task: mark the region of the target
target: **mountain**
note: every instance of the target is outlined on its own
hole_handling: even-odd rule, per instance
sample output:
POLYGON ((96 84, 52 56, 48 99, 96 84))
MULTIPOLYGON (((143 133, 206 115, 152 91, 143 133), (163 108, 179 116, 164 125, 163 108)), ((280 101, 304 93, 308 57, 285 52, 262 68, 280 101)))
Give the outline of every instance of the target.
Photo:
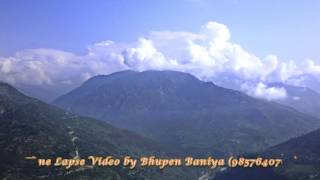
POLYGON ((93 77, 71 92, 57 99, 54 104, 72 112, 110 122, 114 125, 132 130, 183 152, 197 154, 210 154, 221 155, 259 150, 279 143, 312 130, 319 126, 320 120, 274 102, 269 102, 252 98, 240 92, 219 87, 210 82, 204 82, 187 73, 172 71, 148 71, 142 72, 124 71, 109 75, 93 77))
POLYGON ((76 115, 66 112, 60 109, 24 95, 8 84, 0 83, 0 179, 7 179, 80 179, 151 179, 160 179, 164 177, 167 179, 174 179, 185 176, 178 170, 167 170, 161 171, 151 168, 143 169, 139 168, 129 171, 129 168, 114 168, 102 167, 104 168, 86 166, 82 168, 73 168, 66 170, 59 167, 42 168, 38 167, 35 160, 26 160, 25 157, 34 156, 41 158, 53 158, 60 157, 72 159, 75 158, 85 158, 92 155, 105 157, 110 155, 114 157, 118 157, 126 155, 130 155, 137 158, 141 155, 151 155, 168 156, 164 153, 164 148, 154 143, 150 140, 134 133, 114 127, 104 122, 89 118, 80 117, 76 115))
POLYGON ((314 131, 305 135, 290 140, 286 142, 271 148, 267 152, 269 155, 282 157, 286 161, 285 165, 283 169, 281 169, 280 173, 289 179, 315 179, 320 180, 320 129, 315 131, 314 131))
POLYGON ((284 160, 284 165, 280 168, 268 169, 262 168, 246 169, 244 168, 230 169, 217 175, 214 180, 225 180, 229 179, 248 180, 274 179, 285 180, 320 180, 320 129, 296 138, 295 138, 271 148, 262 153, 260 153, 267 157, 278 157, 284 160))
POLYGON ((59 85, 58 87, 52 88, 52 86, 46 86, 48 85, 40 86, 24 84, 16 84, 15 87, 16 88, 21 92, 26 95, 40 100, 44 102, 49 103, 63 94, 64 94, 74 88, 74 86, 68 85, 64 85, 66 86, 59 85))
POLYGON ((301 87, 283 84, 284 83, 273 83, 268 85, 271 87, 281 87, 286 89, 288 97, 283 99, 277 100, 278 103, 288 106, 292 107, 301 112, 312 115, 316 117, 320 118, 320 94, 313 90, 309 88, 305 87, 301 87))
POLYGON ((292 77, 286 81, 288 85, 289 84, 299 84, 299 86, 306 87, 308 87, 313 90, 319 93, 320 93, 320 80, 319 76, 307 74, 302 74, 304 75, 299 75, 295 77, 292 77))

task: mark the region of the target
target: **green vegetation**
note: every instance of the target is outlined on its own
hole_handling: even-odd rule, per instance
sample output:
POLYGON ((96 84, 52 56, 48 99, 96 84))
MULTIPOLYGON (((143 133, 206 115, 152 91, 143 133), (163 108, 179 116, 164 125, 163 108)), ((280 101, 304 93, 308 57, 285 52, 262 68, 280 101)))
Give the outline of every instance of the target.
POLYGON ((315 129, 320 126, 320 120, 279 104, 255 99, 237 91, 219 87, 211 83, 201 81, 189 74, 172 71, 148 71, 144 72, 124 71, 105 76, 97 76, 87 81, 80 87, 57 99, 54 104, 72 112, 110 122, 111 124, 134 131, 181 152, 197 155, 204 155, 208 154, 219 155, 258 151, 315 129))
POLYGON ((129 155, 135 157, 143 155, 151 155, 168 156, 165 152, 163 147, 161 147, 149 140, 129 131, 116 128, 104 122, 88 118, 84 118, 69 113, 31 98, 25 96, 12 87, 6 84, 0 83, 0 178, 3 179, 75 179, 154 179, 183 179, 194 178, 195 174, 185 172, 181 169, 173 169, 161 171, 155 168, 138 168, 129 171, 129 169, 120 167, 108 168, 97 167, 93 168, 87 166, 71 168, 68 170, 58 167, 37 167, 37 162, 34 160, 26 160, 25 157, 30 156, 35 156, 39 158, 50 158, 54 159, 59 156, 70 159, 80 157, 85 158, 90 155, 101 156, 119 156, 129 155))

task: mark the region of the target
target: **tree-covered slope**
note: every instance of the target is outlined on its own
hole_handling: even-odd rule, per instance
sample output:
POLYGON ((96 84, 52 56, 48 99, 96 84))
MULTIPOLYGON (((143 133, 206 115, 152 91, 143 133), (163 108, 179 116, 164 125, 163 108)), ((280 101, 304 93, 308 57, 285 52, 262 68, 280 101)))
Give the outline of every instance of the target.
POLYGON ((225 154, 260 150, 264 148, 284 141, 319 127, 320 121, 317 119, 276 103, 255 99, 237 91, 219 87, 209 82, 204 82, 187 73, 171 71, 148 71, 142 72, 124 71, 105 76, 97 76, 90 79, 81 86, 56 100, 54 104, 73 112, 107 121, 115 125, 132 130, 158 141, 189 153, 204 154, 212 153, 221 155, 225 154))
POLYGON ((177 170, 175 171, 171 170, 159 171, 154 168, 138 169, 130 170, 121 166, 117 168, 101 167, 103 168, 86 166, 83 168, 72 168, 69 170, 57 167, 37 167, 36 160, 26 160, 25 157, 30 156, 35 156, 39 158, 54 158, 58 157, 69 158, 86 158, 91 155, 98 156, 108 156, 121 157, 127 155, 138 157, 142 155, 161 155, 166 156, 164 149, 151 141, 134 133, 114 127, 104 122, 93 119, 80 117, 34 99, 25 96, 12 87, 7 84, 0 83, 0 179, 68 179, 72 178, 81 179, 160 179, 164 177, 169 179, 186 178, 186 175, 177 170))

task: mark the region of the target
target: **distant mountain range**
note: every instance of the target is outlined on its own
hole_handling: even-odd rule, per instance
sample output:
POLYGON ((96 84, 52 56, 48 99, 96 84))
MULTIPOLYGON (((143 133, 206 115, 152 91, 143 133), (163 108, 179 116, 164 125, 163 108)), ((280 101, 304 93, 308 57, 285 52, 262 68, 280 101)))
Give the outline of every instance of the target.
POLYGON ((320 118, 320 94, 313 90, 309 88, 305 87, 301 87, 283 84, 284 83, 273 83, 268 85, 271 87, 280 87, 285 88, 287 93, 288 97, 283 99, 277 100, 278 103, 291 107, 292 107, 301 112, 312 115, 316 117, 320 118))
POLYGON ((170 169, 161 171, 150 168, 146 169, 137 168, 129 172, 129 168, 102 168, 86 166, 82 168, 72 168, 68 170, 56 167, 46 168, 38 168, 35 160, 26 160, 25 157, 30 156, 35 156, 41 158, 54 158, 58 157, 71 158, 86 158, 91 155, 98 156, 106 156, 110 155, 116 157, 127 155, 135 157, 142 155, 154 155, 165 156, 164 148, 156 144, 149 139, 128 131, 116 128, 104 122, 93 119, 81 117, 67 112, 60 109, 24 95, 8 84, 0 83, 0 179, 96 179, 151 179, 163 179, 192 178, 191 174, 184 173, 179 170, 170 169))
POLYGON ((245 152, 258 151, 315 129, 320 126, 320 120, 316 118, 299 112, 291 108, 272 102, 255 99, 237 91, 219 87, 209 82, 203 82, 189 74, 172 71, 148 71, 142 72, 124 71, 105 76, 97 76, 90 79, 81 86, 56 100, 54 104, 75 113, 107 121, 117 126, 132 130, 181 151, 198 154, 215 154, 221 155, 245 152))
POLYGON ((313 90, 317 92, 318 93, 320 93, 320 79, 319 77, 305 74, 304 75, 296 76, 298 77, 293 77, 288 80, 287 84, 299 84, 299 86, 306 87, 308 87, 313 90))

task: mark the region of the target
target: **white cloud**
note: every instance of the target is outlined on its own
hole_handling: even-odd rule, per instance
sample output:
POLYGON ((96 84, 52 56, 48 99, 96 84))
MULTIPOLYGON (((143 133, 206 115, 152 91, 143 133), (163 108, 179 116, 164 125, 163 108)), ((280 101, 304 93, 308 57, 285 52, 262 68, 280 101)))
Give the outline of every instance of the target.
POLYGON ((266 87, 268 86, 260 82, 254 87, 246 85, 248 84, 243 84, 242 87, 248 94, 254 97, 261 98, 269 100, 276 100, 283 99, 287 97, 287 93, 285 89, 286 88, 279 87, 281 88, 275 87, 266 87))
MULTIPOLYGON (((4 81, 19 87, 27 85, 30 86, 45 86, 54 89, 60 89, 60 86, 64 86, 68 90, 75 87, 92 76, 100 74, 107 74, 127 68, 123 63, 122 55, 120 56, 111 52, 106 54, 102 54, 96 49, 96 45, 93 45, 86 56, 79 56, 68 52, 51 49, 35 49, 18 52, 13 57, 0 57, 0 81, 4 81)), ((105 43, 105 49, 109 48, 105 43)))
POLYGON ((284 82, 300 84, 304 75, 311 75, 316 77, 320 82, 320 65, 309 59, 298 63, 294 61, 280 61, 276 56, 271 54, 261 58, 245 50, 238 44, 231 42, 231 34, 226 25, 215 22, 210 22, 205 25, 196 33, 192 32, 170 31, 154 31, 144 37, 138 38, 137 42, 123 44, 110 41, 105 41, 99 42, 88 47, 88 53, 85 55, 78 55, 73 53, 51 49, 35 49, 18 52, 13 57, 0 57, 0 80, 15 84, 30 84, 38 86, 49 86, 53 88, 60 86, 64 86, 69 89, 77 86, 85 80, 95 75, 102 74, 109 74, 120 70, 131 69, 140 71, 153 69, 156 70, 176 70, 190 73, 201 79, 216 82, 221 85, 241 89, 243 83, 250 84, 254 84, 255 89, 251 93, 250 89, 245 89, 246 92, 254 96, 264 97, 268 99, 273 99, 277 97, 282 98, 284 94, 282 90, 269 88, 262 86, 270 82, 284 82))
POLYGON ((302 99, 300 97, 296 96, 292 97, 292 99, 296 101, 302 99))

